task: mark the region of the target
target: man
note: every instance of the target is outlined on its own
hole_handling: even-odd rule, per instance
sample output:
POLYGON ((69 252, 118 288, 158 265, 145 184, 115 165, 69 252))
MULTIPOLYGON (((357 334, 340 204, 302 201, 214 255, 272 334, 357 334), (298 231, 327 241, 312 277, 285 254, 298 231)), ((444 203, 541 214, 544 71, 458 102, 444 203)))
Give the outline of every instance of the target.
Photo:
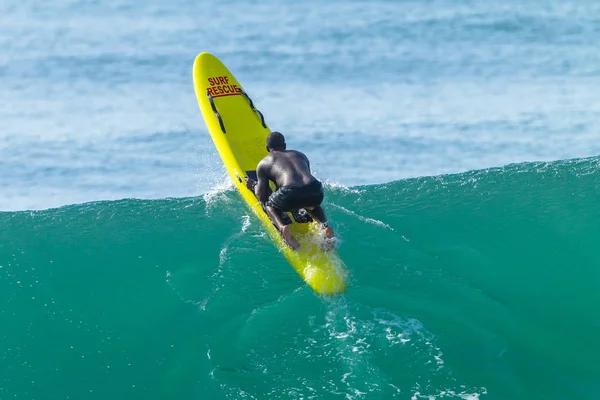
POLYGON ((332 228, 327 225, 325 213, 320 205, 323 201, 324 195, 322 184, 311 174, 309 160, 303 153, 293 150, 287 150, 284 136, 279 132, 271 132, 266 139, 268 155, 257 165, 257 173, 258 183, 246 177, 246 186, 255 193, 268 215, 280 231, 284 239, 291 248, 295 250, 301 246, 291 233, 290 226, 285 224, 281 214, 287 212, 303 208, 321 225, 325 238, 332 239, 334 235, 332 228), (270 194, 269 181, 273 181, 277 187, 276 191, 270 194))

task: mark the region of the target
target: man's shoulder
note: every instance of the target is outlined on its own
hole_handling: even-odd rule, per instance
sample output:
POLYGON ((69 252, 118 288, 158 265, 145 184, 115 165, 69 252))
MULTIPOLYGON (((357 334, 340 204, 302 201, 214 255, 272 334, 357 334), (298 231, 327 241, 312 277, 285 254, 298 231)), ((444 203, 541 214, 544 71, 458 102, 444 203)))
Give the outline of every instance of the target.
POLYGON ((272 165, 274 160, 273 159, 272 154, 270 154, 266 156, 258 163, 257 168, 258 169, 265 169, 271 166, 272 165))
POLYGON ((300 151, 296 150, 289 150, 294 153, 292 154, 296 157, 300 157, 305 159, 308 160, 308 158, 305 154, 300 151))
POLYGON ((290 155, 297 156, 307 157, 305 155, 305 154, 300 151, 291 149, 293 150, 286 150, 286 153, 290 155))

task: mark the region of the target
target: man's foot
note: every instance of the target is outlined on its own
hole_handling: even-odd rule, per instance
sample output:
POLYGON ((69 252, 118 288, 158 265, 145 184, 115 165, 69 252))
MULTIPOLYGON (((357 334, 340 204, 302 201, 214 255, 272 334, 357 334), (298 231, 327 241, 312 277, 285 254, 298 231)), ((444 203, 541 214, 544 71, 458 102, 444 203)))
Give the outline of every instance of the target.
POLYGON ((294 250, 298 249, 300 246, 300 244, 291 233, 290 226, 288 225, 284 225, 281 229, 281 233, 284 239, 289 246, 294 250))
POLYGON ((331 250, 335 245, 335 241, 333 229, 329 226, 325 225, 322 230, 324 239, 320 245, 322 249, 323 250, 328 251, 326 250, 331 250))

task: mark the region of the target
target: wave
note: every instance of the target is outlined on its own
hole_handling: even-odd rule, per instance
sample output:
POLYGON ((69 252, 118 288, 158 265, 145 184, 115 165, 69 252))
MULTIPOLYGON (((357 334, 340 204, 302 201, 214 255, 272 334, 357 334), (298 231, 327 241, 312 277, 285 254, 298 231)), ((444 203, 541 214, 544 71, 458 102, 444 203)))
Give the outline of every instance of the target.
POLYGON ((0 321, 3 352, 0 398, 18 395, 34 398, 97 397, 115 396, 155 398, 372 398, 528 398, 597 398, 600 394, 597 370, 600 291, 600 264, 599 157, 543 163, 525 163, 452 175, 433 176, 351 188, 327 184, 325 209, 341 241, 339 251, 350 271, 350 284, 345 295, 326 299, 313 294, 287 263, 229 184, 200 197, 156 200, 127 200, 78 204, 44 211, 0 212, 0 321), (47 387, 62 389, 48 395, 47 387))

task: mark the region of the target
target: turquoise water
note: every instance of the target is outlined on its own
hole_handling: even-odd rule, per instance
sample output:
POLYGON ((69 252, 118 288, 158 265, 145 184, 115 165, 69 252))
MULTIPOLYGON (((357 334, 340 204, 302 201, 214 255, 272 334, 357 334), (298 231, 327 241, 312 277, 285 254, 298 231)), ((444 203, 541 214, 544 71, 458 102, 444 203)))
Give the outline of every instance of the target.
POLYGON ((599 195, 597 173, 599 159, 512 165, 502 168, 351 188, 327 187, 327 209, 342 242, 339 250, 351 273, 347 293, 333 298, 320 298, 307 287, 265 235, 259 223, 232 189, 215 191, 202 197, 158 200, 127 200, 91 203, 41 211, 6 212, 1 214, 0 281, 1 360, 0 398, 88 399, 120 398, 259 399, 318 398, 489 399, 596 399, 600 394, 598 366, 600 319, 597 309, 600 299, 599 195))
POLYGON ((600 76, 600 2, 546 0, 492 3, 467 0, 284 2, 118 0, 110 3, 79 0, 0 1, 0 235, 0 399, 451 399, 600 399, 600 327, 599 165, 600 76), (289 145, 307 153, 317 176, 326 182, 325 208, 341 241, 339 251, 351 274, 347 293, 329 299, 315 295, 282 257, 227 180, 196 103, 191 76, 192 61, 201 50, 215 54, 232 70, 266 117, 270 127, 286 134, 289 145))

